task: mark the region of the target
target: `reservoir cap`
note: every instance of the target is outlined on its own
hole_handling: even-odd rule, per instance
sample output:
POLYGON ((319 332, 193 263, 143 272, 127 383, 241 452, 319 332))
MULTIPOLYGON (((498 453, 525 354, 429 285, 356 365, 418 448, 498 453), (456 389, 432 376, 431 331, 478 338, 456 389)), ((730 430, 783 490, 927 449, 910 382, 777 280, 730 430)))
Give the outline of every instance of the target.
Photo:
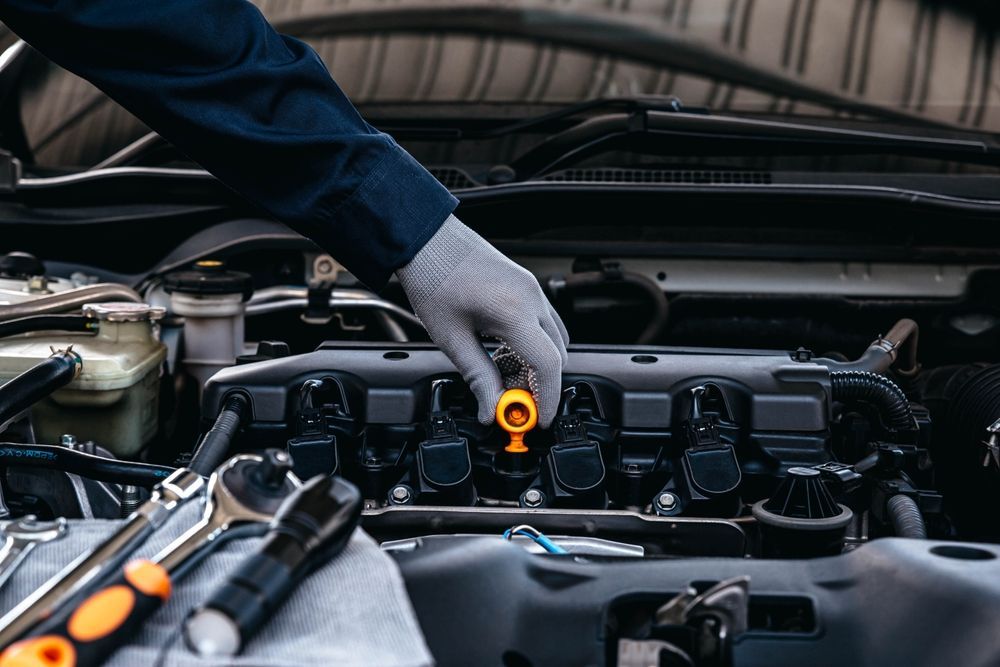
POLYGON ((191 269, 173 272, 165 276, 163 286, 167 293, 177 293, 200 296, 240 294, 246 302, 253 292, 252 277, 247 273, 227 270, 223 262, 216 260, 203 260, 195 263, 191 269))

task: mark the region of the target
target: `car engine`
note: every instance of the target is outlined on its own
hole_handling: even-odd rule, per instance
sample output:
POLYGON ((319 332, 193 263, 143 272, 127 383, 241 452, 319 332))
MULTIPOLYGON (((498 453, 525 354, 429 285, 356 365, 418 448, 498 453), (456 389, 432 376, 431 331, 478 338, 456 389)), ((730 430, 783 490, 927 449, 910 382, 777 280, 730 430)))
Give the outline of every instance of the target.
MULTIPOLYGON (((858 350, 854 333, 843 349, 710 347, 660 345, 668 298, 648 277, 625 273, 615 263, 539 279, 578 329, 609 299, 632 310, 614 325, 639 330, 634 343, 583 342, 570 347, 558 417, 550 429, 533 428, 535 414, 525 374, 500 340, 486 343, 512 389, 501 400, 495 425, 478 423, 475 400, 449 360, 421 336, 420 322, 397 300, 338 283, 338 266, 328 255, 304 253, 300 284, 275 282, 276 269, 233 253, 176 264, 134 285, 102 281, 82 268, 54 271, 33 255, 14 251, 0 260, 0 400, 3 509, 8 516, 111 518, 127 516, 149 496, 150 488, 179 465, 209 472, 234 453, 281 450, 300 480, 337 474, 355 484, 363 496, 362 527, 398 560, 437 660, 459 665, 468 651, 503 652, 505 665, 544 664, 547 643, 536 630, 496 634, 488 647, 449 639, 475 616, 477 604, 523 622, 547 608, 547 637, 579 632, 571 620, 591 608, 604 620, 596 636, 563 648, 559 660, 582 665, 600 655, 610 664, 729 664, 735 654, 762 656, 779 639, 834 643, 880 609, 876 604, 848 622, 829 613, 844 598, 836 575, 818 575, 808 563, 858 550, 839 577, 844 587, 867 586, 893 560, 935 558, 918 540, 988 541, 998 537, 996 524, 980 514, 1000 490, 1000 370, 987 361, 921 365, 917 321, 902 316, 858 350), (512 535, 531 553, 553 548, 609 570, 602 577, 496 553, 476 536, 512 535), (760 569, 751 577, 784 592, 751 595, 745 577, 725 578, 710 564, 741 562, 760 569), (495 598, 491 590, 548 590, 548 599, 495 598), (661 562, 663 581, 648 581, 635 562, 661 562), (662 657, 669 644, 699 656, 694 663, 662 657), (461 598, 442 615, 439 595, 461 598), (566 290, 592 296, 568 305, 566 290), (318 330, 325 337, 315 343, 302 335, 318 330), (699 605, 715 610, 706 626, 699 605)), ((989 547, 941 546, 937 557, 973 561, 996 557, 989 547)), ((892 600, 920 593, 882 579, 892 600)), ((603 325, 591 324, 583 339, 601 338, 603 325)))

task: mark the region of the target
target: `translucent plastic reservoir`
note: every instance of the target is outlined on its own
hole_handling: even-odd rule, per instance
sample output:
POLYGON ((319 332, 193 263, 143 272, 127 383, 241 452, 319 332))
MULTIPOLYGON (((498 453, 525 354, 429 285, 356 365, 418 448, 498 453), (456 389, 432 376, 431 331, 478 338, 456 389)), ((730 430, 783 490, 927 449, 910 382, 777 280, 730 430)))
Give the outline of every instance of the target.
POLYGON ((159 384, 167 347, 158 340, 155 320, 162 316, 162 311, 142 304, 115 304, 88 305, 83 312, 101 321, 98 334, 45 332, 0 339, 0 382, 6 382, 50 356, 53 350, 72 348, 83 360, 81 373, 74 381, 34 406, 30 412, 37 442, 51 444, 58 443, 62 434, 74 434, 79 442, 91 440, 120 456, 133 455, 156 435, 158 426, 159 384))

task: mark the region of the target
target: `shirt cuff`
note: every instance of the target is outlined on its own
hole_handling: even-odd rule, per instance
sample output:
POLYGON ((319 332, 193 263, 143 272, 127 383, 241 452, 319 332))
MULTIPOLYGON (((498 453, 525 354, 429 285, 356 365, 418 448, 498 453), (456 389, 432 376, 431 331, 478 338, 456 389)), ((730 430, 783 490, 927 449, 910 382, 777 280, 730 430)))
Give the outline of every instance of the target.
POLYGON ((354 275, 371 289, 378 290, 384 287, 395 270, 408 263, 436 232, 457 206, 458 200, 405 150, 385 134, 388 145, 384 156, 349 197, 323 216, 328 224, 321 224, 313 240, 328 250, 354 275))

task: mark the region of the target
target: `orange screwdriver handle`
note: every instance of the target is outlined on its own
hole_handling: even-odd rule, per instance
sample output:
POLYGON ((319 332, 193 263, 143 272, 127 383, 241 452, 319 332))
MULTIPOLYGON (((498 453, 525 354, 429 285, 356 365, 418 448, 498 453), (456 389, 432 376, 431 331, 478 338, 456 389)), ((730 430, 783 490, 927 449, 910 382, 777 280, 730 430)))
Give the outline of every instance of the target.
POLYGON ((100 665, 117 649, 134 637, 141 623, 161 607, 171 594, 170 578, 164 567, 147 560, 137 560, 127 564, 119 575, 74 607, 58 611, 39 625, 28 638, 14 643, 0 654, 0 667, 84 667, 100 665))

